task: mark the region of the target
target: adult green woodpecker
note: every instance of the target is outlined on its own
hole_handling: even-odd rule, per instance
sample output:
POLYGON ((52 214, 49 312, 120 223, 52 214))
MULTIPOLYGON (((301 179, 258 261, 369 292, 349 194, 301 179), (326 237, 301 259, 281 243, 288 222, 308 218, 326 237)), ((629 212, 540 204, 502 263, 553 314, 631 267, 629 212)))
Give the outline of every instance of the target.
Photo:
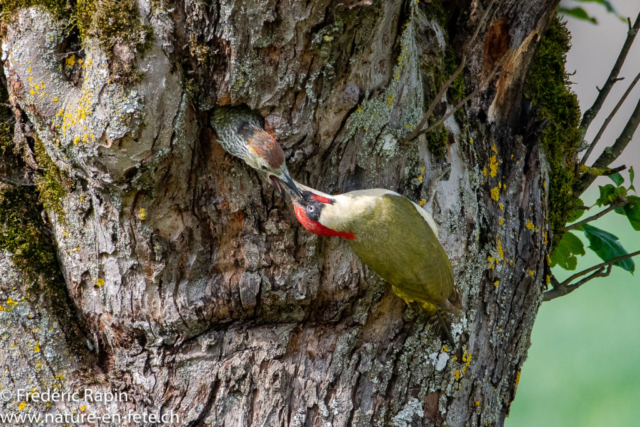
POLYGON ((262 116, 245 106, 234 107, 224 106, 215 107, 211 121, 211 125, 217 134, 219 143, 228 153, 243 160, 248 165, 264 175, 284 194, 282 183, 296 196, 300 198, 301 194, 287 168, 282 148, 275 138, 272 132, 266 130, 262 116))
POLYGON ((452 265, 444 249, 438 240, 436 224, 428 213, 410 200, 390 190, 380 189, 361 190, 333 196, 322 193, 297 183, 302 193, 301 197, 292 196, 296 217, 307 230, 320 236, 335 236, 344 238, 361 261, 390 284, 394 293, 408 303, 418 302, 427 310, 437 308, 457 315, 462 308, 461 299, 454 285, 452 265))

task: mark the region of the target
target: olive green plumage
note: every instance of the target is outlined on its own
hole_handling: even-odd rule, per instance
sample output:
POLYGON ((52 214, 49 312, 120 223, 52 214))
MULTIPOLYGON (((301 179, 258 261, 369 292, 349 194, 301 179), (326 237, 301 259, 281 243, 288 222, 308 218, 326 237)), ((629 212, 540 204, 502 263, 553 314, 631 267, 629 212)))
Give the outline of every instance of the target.
POLYGON ((403 196, 387 194, 379 198, 374 209, 363 212, 361 216, 343 225, 358 237, 347 241, 354 252, 369 268, 378 274, 392 285, 394 293, 408 302, 428 303, 450 312, 457 312, 459 308, 459 298, 454 286, 453 271, 449 258, 434 232, 417 210, 414 204, 403 196))
POLYGON ((297 218, 306 229, 318 235, 343 237, 364 264, 391 284, 393 292, 406 301, 420 303, 426 310, 435 311, 434 307, 457 315, 462 308, 461 299, 455 287, 451 262, 438 239, 437 226, 432 217, 419 206, 397 193, 383 189, 358 190, 343 194, 331 196, 297 183, 302 192, 302 197, 293 197, 294 209, 297 218))

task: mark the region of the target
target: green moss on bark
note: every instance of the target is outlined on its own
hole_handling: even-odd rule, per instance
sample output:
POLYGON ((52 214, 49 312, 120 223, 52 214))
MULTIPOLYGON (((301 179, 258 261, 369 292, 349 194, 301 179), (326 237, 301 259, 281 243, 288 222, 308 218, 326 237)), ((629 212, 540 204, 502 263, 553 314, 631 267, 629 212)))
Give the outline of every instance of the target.
POLYGON ((76 27, 81 40, 94 36, 99 42, 108 56, 112 74, 112 79, 127 83, 134 83, 139 80, 139 76, 134 67, 136 53, 143 54, 150 48, 153 37, 153 31, 151 27, 144 24, 141 20, 135 0, 2 0, 1 5, 4 21, 8 23, 19 9, 37 6, 43 7, 49 11, 58 19, 68 21, 67 34, 71 34, 76 27), (118 56, 114 51, 115 46, 120 47, 118 56))
POLYGON ((429 151, 434 155, 435 160, 441 161, 445 158, 449 132, 447 130, 444 125, 440 125, 431 131, 425 134, 426 139, 428 144, 429 151))
POLYGON ((39 200, 47 212, 54 212, 60 222, 65 223, 65 217, 62 202, 67 193, 66 187, 70 186, 69 178, 66 173, 62 172, 51 160, 47 153, 44 145, 41 141, 37 139, 34 146, 35 157, 42 174, 37 186, 39 194, 39 200))
POLYGON ((581 141, 581 135, 578 128, 581 115, 577 97, 570 87, 569 75, 565 69, 566 55, 570 48, 571 36, 565 25, 558 18, 554 18, 544 36, 529 71, 525 86, 525 95, 539 110, 539 118, 548 120, 549 124, 542 134, 541 138, 549 167, 550 182, 549 195, 549 215, 550 227, 553 233, 553 248, 561 238, 568 219, 575 205, 575 196, 572 190, 576 177, 574 173, 576 158, 576 151, 581 141))

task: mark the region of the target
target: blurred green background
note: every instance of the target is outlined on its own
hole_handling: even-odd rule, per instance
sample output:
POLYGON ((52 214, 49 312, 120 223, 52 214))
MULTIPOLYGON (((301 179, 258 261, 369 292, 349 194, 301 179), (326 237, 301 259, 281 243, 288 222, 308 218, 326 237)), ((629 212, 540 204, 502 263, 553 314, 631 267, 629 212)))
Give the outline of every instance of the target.
MULTIPOLYGON (((524 365, 516 398, 506 423, 508 427, 550 426, 613 427, 640 426, 640 257, 636 257, 636 276, 615 267, 609 277, 591 281, 570 295, 543 304, 534 327, 528 358, 524 365)), ((597 5, 587 5, 583 7, 600 22, 596 25, 571 19, 567 19, 573 38, 573 47, 567 58, 568 71, 577 70, 572 80, 583 111, 591 105, 597 94, 596 85, 602 87, 626 37, 627 25, 597 5)), ((640 35, 621 73, 627 80, 616 84, 601 112, 601 117, 592 124, 587 137, 590 141, 629 83, 640 70, 640 35)), ((611 213, 591 224, 617 235, 628 252, 640 250, 640 233, 633 230, 625 217, 611 213)), ((617 137, 640 98, 640 88, 636 87, 625 106, 611 124, 601 142, 602 146, 591 155, 591 161, 595 160, 602 149, 617 137)), ((636 175, 640 175, 640 135, 636 134, 628 149, 615 165, 634 165, 636 175)), ((620 14, 635 19, 640 9, 640 0, 612 0, 613 4, 620 14)), ((577 272, 602 261, 588 249, 587 254, 579 260, 577 272)), ((598 193, 597 187, 593 187, 582 198, 588 206, 594 203, 598 193)), ((573 274, 558 268, 554 272, 560 281, 573 274)), ((611 181, 601 177, 595 184, 603 185, 611 181)), ((586 248, 589 244, 580 231, 575 233, 581 235, 586 248)), ((597 213, 597 209, 591 209, 584 217, 597 213)), ((636 187, 640 188, 640 178, 636 178, 636 187)))

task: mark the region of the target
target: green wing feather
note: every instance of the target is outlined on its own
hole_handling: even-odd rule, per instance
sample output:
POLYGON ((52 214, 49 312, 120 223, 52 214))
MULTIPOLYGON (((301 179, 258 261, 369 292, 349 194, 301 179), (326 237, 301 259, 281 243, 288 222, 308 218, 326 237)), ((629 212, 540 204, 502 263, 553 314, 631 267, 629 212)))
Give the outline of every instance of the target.
POLYGON ((348 242, 354 251, 369 267, 392 285, 396 293, 405 300, 431 304, 446 309, 451 306, 446 301, 456 294, 451 263, 444 249, 431 228, 409 200, 402 196, 387 194, 377 199, 376 207, 364 215, 368 217, 363 221, 358 220, 358 224, 367 224, 363 226, 353 225, 357 238, 348 242))

